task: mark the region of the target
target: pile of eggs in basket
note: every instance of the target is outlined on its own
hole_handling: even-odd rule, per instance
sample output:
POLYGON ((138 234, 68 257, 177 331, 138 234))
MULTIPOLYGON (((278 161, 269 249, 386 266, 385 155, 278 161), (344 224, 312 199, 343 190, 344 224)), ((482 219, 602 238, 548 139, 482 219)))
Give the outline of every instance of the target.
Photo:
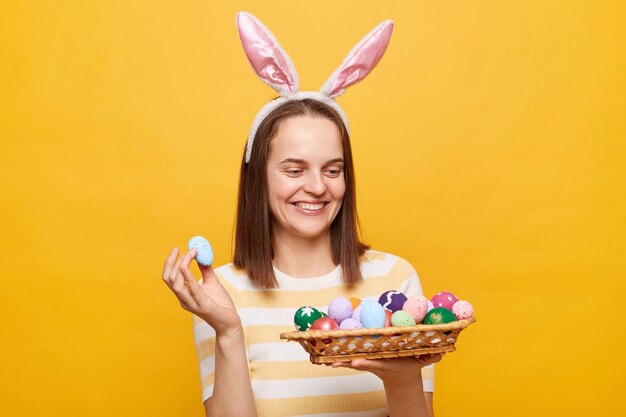
POLYGON ((303 306, 296 311, 294 318, 295 329, 300 331, 315 330, 347 330, 365 328, 380 328, 394 326, 413 326, 420 323, 427 324, 441 324, 459 320, 472 318, 473 308, 471 304, 464 300, 458 300, 456 296, 449 292, 440 292, 428 300, 424 295, 415 295, 407 298, 402 292, 391 290, 383 293, 377 301, 367 299, 363 300, 355 298, 337 297, 328 304, 328 314, 310 306, 303 306))

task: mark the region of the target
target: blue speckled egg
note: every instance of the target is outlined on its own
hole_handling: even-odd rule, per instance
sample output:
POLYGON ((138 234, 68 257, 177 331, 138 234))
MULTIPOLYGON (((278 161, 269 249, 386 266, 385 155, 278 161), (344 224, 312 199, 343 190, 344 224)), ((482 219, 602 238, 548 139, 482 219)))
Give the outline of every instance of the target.
POLYGON ((361 323, 362 323, 364 328, 383 328, 385 324, 386 315, 385 314, 385 310, 380 304, 375 301, 369 300, 364 300, 361 305, 362 309, 360 316, 361 323))
POLYGON ((213 252, 210 244, 207 239, 201 236, 195 236, 189 240, 188 245, 188 251, 194 248, 197 250, 196 261, 200 264, 204 266, 210 266, 213 261, 213 252))

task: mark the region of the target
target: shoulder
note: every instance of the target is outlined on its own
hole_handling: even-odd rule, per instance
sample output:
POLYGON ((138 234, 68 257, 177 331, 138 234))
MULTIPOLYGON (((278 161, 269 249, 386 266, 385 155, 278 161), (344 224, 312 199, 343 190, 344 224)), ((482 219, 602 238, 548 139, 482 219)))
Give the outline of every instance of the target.
POLYGON ((375 280, 373 281, 381 280, 385 282, 389 288, 394 288, 405 293, 406 296, 422 293, 421 284, 417 273, 412 264, 402 257, 392 254, 375 250, 369 250, 362 256, 360 267, 363 278, 366 281, 375 280))
POLYGON ((391 274, 409 275, 416 273, 414 267, 408 261, 401 257, 392 254, 370 249, 365 252, 361 259, 360 268, 365 277, 374 274, 382 274, 386 275, 391 274))

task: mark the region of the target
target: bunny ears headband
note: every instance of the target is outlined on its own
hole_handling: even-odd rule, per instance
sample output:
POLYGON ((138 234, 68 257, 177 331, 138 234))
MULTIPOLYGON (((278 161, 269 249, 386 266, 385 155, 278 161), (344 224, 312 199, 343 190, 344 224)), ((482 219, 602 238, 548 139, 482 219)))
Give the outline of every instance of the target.
POLYGON ((319 92, 311 91, 300 92, 298 76, 292 61, 273 35, 262 22, 252 15, 242 11, 235 16, 239 35, 243 48, 254 71, 260 79, 280 94, 280 97, 266 104, 255 117, 247 141, 245 161, 249 162, 255 135, 260 124, 270 113, 280 105, 291 100, 301 100, 307 98, 318 100, 330 106, 339 113, 348 131, 349 126, 344 112, 334 99, 344 93, 347 88, 365 78, 380 61, 388 45, 393 29, 393 22, 389 20, 382 22, 363 38, 351 51, 322 87, 319 92))

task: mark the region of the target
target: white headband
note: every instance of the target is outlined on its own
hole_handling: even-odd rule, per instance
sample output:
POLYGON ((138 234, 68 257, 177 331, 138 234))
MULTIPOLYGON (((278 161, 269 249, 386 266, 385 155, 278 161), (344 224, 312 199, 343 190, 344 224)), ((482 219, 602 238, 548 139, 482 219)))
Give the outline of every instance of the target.
POLYGON ((280 97, 268 103, 259 111, 254 120, 248 136, 246 149, 245 162, 249 162, 253 143, 257 130, 262 121, 276 108, 287 101, 311 98, 327 104, 337 111, 349 132, 349 125, 344 112, 334 99, 342 94, 347 88, 365 78, 380 61, 388 45, 393 29, 393 23, 390 19, 382 22, 362 39, 348 54, 341 65, 337 68, 318 92, 312 91, 300 92, 298 75, 290 58, 267 27, 253 15, 243 11, 236 14, 236 22, 240 39, 247 57, 255 72, 259 78, 280 94, 280 97))

